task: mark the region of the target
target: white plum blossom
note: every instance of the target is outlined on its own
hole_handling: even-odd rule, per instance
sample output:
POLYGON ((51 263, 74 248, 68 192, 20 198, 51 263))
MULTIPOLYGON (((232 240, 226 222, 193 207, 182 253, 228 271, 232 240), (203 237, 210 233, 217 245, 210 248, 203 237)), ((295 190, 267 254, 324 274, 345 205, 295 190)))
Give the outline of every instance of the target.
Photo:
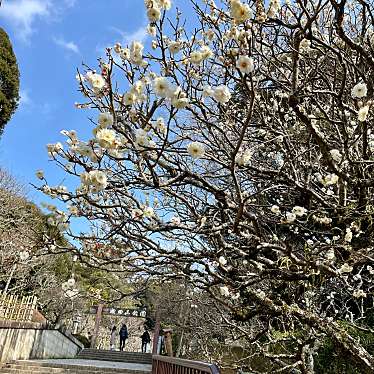
POLYGON ((173 41, 168 44, 168 48, 170 52, 172 55, 176 54, 180 51, 182 47, 182 43, 179 41, 173 41))
POLYGON ((82 184, 88 186, 93 186, 98 190, 103 190, 106 188, 107 184, 107 177, 105 172, 98 170, 93 170, 89 172, 85 172, 80 175, 81 181, 82 184))
POLYGON ((330 261, 334 260, 335 256, 335 252, 333 248, 331 248, 326 251, 328 252, 326 252, 324 257, 328 260, 330 261))
POLYGON ((172 87, 166 77, 158 77, 154 79, 153 84, 154 91, 157 96, 164 98, 170 97, 173 93, 172 87))
POLYGON ((230 99, 231 98, 231 94, 229 89, 228 87, 224 85, 221 85, 213 89, 213 95, 214 99, 218 101, 219 103, 223 104, 227 103, 230 99))
POLYGON ((372 266, 368 265, 367 268, 368 271, 370 275, 374 275, 374 270, 372 266))
POLYGON ((313 219, 317 222, 324 225, 327 225, 331 224, 332 220, 332 219, 326 216, 321 217, 314 215, 313 214, 313 219))
POLYGON ((296 219, 297 217, 295 213, 291 212, 286 212, 286 223, 293 223, 296 219))
POLYGON ((145 208, 144 206, 143 213, 143 217, 151 218, 154 217, 155 213, 154 214, 154 209, 152 207, 148 206, 146 206, 145 208))
POLYGON ((362 107, 361 107, 358 112, 358 121, 362 122, 366 121, 368 114, 369 110, 369 106, 367 105, 362 107))
POLYGON ((89 72, 86 74, 86 78, 90 85, 91 85, 93 89, 97 90, 101 90, 105 87, 106 83, 105 80, 102 75, 98 74, 94 72, 89 72))
POLYGON ((189 59, 190 60, 192 64, 198 65, 202 63, 205 60, 209 58, 213 55, 213 52, 212 51, 208 46, 204 45, 199 50, 191 52, 189 59))
POLYGON ((28 251, 24 250, 25 251, 21 251, 19 254, 19 257, 22 262, 27 261, 29 259, 30 255, 30 253, 28 251))
POLYGON ((110 129, 102 128, 104 129, 99 129, 96 134, 96 138, 100 146, 104 148, 109 149, 115 147, 116 135, 115 131, 110 129))
POLYGON ((172 3, 171 0, 157 0, 160 7, 166 10, 170 10, 171 8, 172 3))
POLYGON ((107 185, 107 177, 105 172, 99 170, 89 171, 90 177, 90 179, 93 185, 95 185, 96 188, 101 189, 105 189, 107 185))
POLYGON ((266 298, 266 294, 263 290, 259 289, 257 289, 256 292, 257 296, 262 299, 265 299, 266 298))
POLYGON ((104 112, 99 114, 98 121, 99 125, 103 127, 109 127, 113 125, 113 115, 109 112, 104 112))
POLYGON ((347 273, 351 273, 353 269, 353 267, 346 263, 345 263, 340 267, 341 268, 337 271, 342 274, 347 273))
POLYGON ((227 261, 225 257, 224 256, 220 256, 218 260, 219 264, 223 266, 225 266, 227 263, 227 261))
POLYGON ((361 289, 357 289, 359 290, 355 290, 353 293, 353 297, 356 298, 365 298, 367 296, 366 292, 365 292, 361 289))
POLYGON ((41 180, 44 179, 44 174, 43 170, 37 170, 35 174, 37 178, 41 180))
POLYGON ((220 292, 223 297, 228 297, 230 296, 230 292, 228 287, 226 286, 221 286, 220 288, 220 292))
POLYGON ((155 37, 157 33, 157 31, 156 27, 149 25, 147 25, 147 33, 151 36, 155 37))
POLYGON ((79 294, 79 290, 77 289, 69 289, 65 291, 65 296, 70 299, 75 299, 79 294))
POLYGON ((207 97, 213 96, 214 91, 211 86, 207 85, 205 85, 202 90, 202 95, 204 98, 207 97))
POLYGON ((188 106, 189 102, 189 100, 190 99, 186 98, 181 97, 183 98, 173 98, 171 102, 174 107, 178 109, 182 109, 188 106))
POLYGON ((269 6, 267 14, 269 18, 274 18, 276 14, 277 13, 278 13, 281 8, 281 4, 280 0, 270 0, 269 5, 269 6))
POLYGON ((182 92, 180 88, 178 87, 174 92, 171 99, 171 103, 174 107, 178 109, 182 109, 186 107, 189 103, 189 99, 187 97, 186 93, 182 92))
POLYGON ((187 147, 187 151, 190 155, 192 157, 195 159, 197 159, 203 157, 205 153, 205 149, 203 144, 198 142, 191 142, 187 147))
POLYGON ((252 14, 252 11, 248 4, 243 3, 239 0, 230 0, 230 14, 232 18, 233 18, 235 22, 240 23, 246 21, 251 18, 252 14))
POLYGON ((123 104, 127 106, 132 106, 136 101, 136 95, 132 92, 128 92, 124 94, 122 100, 123 104))
POLYGON ((367 93, 367 87, 365 83, 357 83, 352 89, 352 90, 351 94, 353 98, 361 98, 366 97, 367 93))
POLYGON ((332 149, 331 151, 330 149, 330 154, 333 160, 336 162, 340 163, 341 159, 342 161, 342 156, 341 152, 337 149, 332 149))
POLYGON ((311 41, 307 39, 303 38, 305 39, 302 39, 300 43, 299 48, 301 52, 308 52, 311 46, 311 41))
POLYGON ((280 212, 280 209, 278 205, 273 205, 270 210, 271 210, 272 213, 276 214, 280 214, 281 210, 280 212))
POLYGON ((79 212, 79 211, 78 207, 74 205, 70 205, 68 208, 71 215, 76 216, 78 216, 79 212))
POLYGON ((180 225, 181 221, 180 217, 176 216, 174 216, 170 219, 170 223, 174 225, 180 225))
POLYGON ((150 22, 156 22, 160 19, 161 15, 161 12, 159 8, 155 7, 152 7, 147 10, 147 16, 150 22))
POLYGON ((353 234, 350 228, 348 228, 347 227, 345 236, 344 241, 350 243, 352 241, 353 235, 353 234))
POLYGON ((135 142, 138 147, 145 147, 149 145, 149 136, 147 132, 143 129, 137 129, 136 131, 135 142))
POLYGON ((205 60, 211 58, 213 55, 213 53, 209 46, 205 45, 204 45, 200 48, 200 52, 202 55, 203 60, 205 60))
POLYGON ((252 58, 247 56, 241 55, 238 59, 236 63, 236 67, 240 70, 241 73, 245 74, 249 74, 253 72, 254 70, 254 63, 252 58))
POLYGON ((292 211, 297 217, 301 217, 306 214, 307 210, 304 207, 296 206, 294 207, 293 207, 292 211))
POLYGON ((120 55, 121 58, 125 60, 130 60, 131 54, 130 49, 128 48, 122 48, 119 55, 120 55))
POLYGON ((191 62, 192 63, 197 65, 200 64, 203 60, 203 56, 201 52, 199 51, 192 51, 189 58, 191 62))
POLYGON ((136 65, 141 65, 143 62, 143 53, 144 45, 138 41, 133 41, 130 48, 129 53, 129 60, 136 65))
POLYGON ((252 151, 248 149, 246 151, 238 153, 235 158, 235 162, 240 166, 244 166, 248 165, 253 155, 252 151))
POLYGON ((329 186, 334 185, 338 182, 339 178, 337 175, 332 173, 333 174, 328 174, 320 179, 321 183, 325 186, 329 186))
POLYGON ((163 118, 162 117, 158 117, 154 124, 154 126, 155 130, 160 133, 162 134, 166 134, 167 130, 167 126, 166 126, 163 118))

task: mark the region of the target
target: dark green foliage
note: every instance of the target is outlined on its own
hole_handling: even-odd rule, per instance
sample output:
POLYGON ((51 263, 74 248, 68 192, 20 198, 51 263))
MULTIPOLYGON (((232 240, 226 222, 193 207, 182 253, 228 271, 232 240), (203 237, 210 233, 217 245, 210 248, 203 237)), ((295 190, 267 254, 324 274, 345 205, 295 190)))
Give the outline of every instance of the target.
MULTIPOLYGON (((315 370, 317 374, 365 374, 370 372, 364 372, 356 366, 354 362, 342 352, 340 352, 330 339, 326 338, 323 344, 319 349, 318 354, 315 358, 315 370)), ((341 323, 352 337, 359 340, 364 348, 372 355, 374 354, 374 334, 369 331, 364 331, 356 329, 344 322, 341 323)), ((370 314, 365 321, 368 327, 373 328, 372 324, 374 315, 370 314)))
POLYGON ((0 30, 0 136, 7 122, 8 122, 18 106, 19 98, 19 73, 17 61, 13 51, 11 43, 7 34, 1 27, 0 30))
POLYGON ((84 348, 90 348, 90 342, 88 338, 86 336, 78 334, 74 334, 76 335, 73 335, 76 339, 80 341, 84 346, 84 348))

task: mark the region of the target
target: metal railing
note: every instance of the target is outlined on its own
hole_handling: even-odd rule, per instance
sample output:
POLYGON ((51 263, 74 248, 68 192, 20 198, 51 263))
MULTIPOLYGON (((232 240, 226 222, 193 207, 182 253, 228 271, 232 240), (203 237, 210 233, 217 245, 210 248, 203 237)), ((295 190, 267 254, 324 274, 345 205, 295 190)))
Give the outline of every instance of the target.
POLYGON ((33 296, 25 296, 21 297, 14 295, 10 295, 4 292, 0 291, 0 320, 24 321, 31 321, 33 316, 34 311, 36 308, 37 297, 33 296))
POLYGON ((153 355, 152 358, 152 374, 215 374, 219 374, 220 372, 219 368, 215 364, 211 364, 195 361, 188 360, 165 356, 153 355))

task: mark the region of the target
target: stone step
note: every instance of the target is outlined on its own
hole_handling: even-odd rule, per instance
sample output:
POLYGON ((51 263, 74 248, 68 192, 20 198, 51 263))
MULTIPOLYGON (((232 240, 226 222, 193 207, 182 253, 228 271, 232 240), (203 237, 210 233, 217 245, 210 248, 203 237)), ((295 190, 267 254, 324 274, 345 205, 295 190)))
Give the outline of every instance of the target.
POLYGON ((148 359, 142 358, 144 359, 130 358, 119 358, 105 357, 101 357, 93 356, 95 357, 88 356, 86 357, 77 357, 77 359, 83 360, 102 361, 122 362, 126 362, 138 364, 150 364, 152 363, 152 359, 148 359))
POLYGON ((95 354, 101 354, 120 355, 128 355, 150 357, 153 355, 150 353, 133 352, 125 351, 105 350, 101 350, 89 349, 88 348, 81 350, 78 354, 78 355, 90 353, 95 354))
POLYGON ((0 368, 0 374, 27 374, 31 373, 46 374, 66 374, 136 374, 148 374, 151 372, 146 370, 116 368, 87 365, 58 364, 56 363, 51 364, 45 363, 41 363, 34 361, 18 361, 7 364, 0 368))
POLYGON ((92 356, 103 357, 101 356, 114 357, 128 357, 147 358, 152 358, 152 356, 151 355, 147 355, 128 353, 124 354, 120 353, 105 353, 87 352, 81 352, 76 356, 88 356, 86 355, 92 356))
MULTIPOLYGON (((106 371, 102 371, 100 367, 98 370, 86 369, 83 368, 79 369, 69 369, 65 368, 59 373, 64 374, 119 374, 117 373, 126 374, 150 374, 150 372, 137 371, 133 370, 126 370, 124 369, 120 371, 116 371, 111 369, 106 371)), ((46 374, 51 372, 47 370, 46 371, 41 371, 40 368, 9 369, 0 368, 0 373, 3 374, 46 374)))
POLYGON ((125 355, 105 354, 100 354, 88 353, 84 353, 86 354, 81 354, 77 355, 78 358, 91 357, 95 357, 99 359, 103 357, 115 358, 122 359, 137 359, 146 360, 150 360, 153 358, 150 356, 130 355, 125 355))
POLYGON ((115 360, 117 359, 120 360, 148 360, 146 361, 152 360, 152 357, 134 356, 128 355, 128 356, 104 355, 96 355, 87 353, 87 354, 75 356, 80 359, 86 359, 89 357, 95 358, 97 360, 102 360, 104 357, 107 358, 115 360))
POLYGON ((83 349, 77 356, 78 359, 95 360, 107 361, 120 362, 137 363, 152 364, 152 355, 149 353, 132 352, 110 351, 105 350, 83 349))
POLYGON ((89 348, 85 348, 80 352, 100 352, 117 353, 129 353, 143 355, 151 355, 151 353, 134 352, 130 351, 114 351, 107 349, 101 349, 89 348))

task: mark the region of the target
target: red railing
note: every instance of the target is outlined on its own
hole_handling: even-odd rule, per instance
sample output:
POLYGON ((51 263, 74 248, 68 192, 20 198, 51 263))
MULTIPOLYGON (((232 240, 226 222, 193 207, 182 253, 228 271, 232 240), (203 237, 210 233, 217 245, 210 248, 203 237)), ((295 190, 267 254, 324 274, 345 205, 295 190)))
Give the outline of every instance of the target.
POLYGON ((180 359, 172 357, 161 356, 157 355, 153 355, 152 360, 152 374, 219 374, 220 372, 219 368, 215 364, 211 364, 195 361, 180 359))

